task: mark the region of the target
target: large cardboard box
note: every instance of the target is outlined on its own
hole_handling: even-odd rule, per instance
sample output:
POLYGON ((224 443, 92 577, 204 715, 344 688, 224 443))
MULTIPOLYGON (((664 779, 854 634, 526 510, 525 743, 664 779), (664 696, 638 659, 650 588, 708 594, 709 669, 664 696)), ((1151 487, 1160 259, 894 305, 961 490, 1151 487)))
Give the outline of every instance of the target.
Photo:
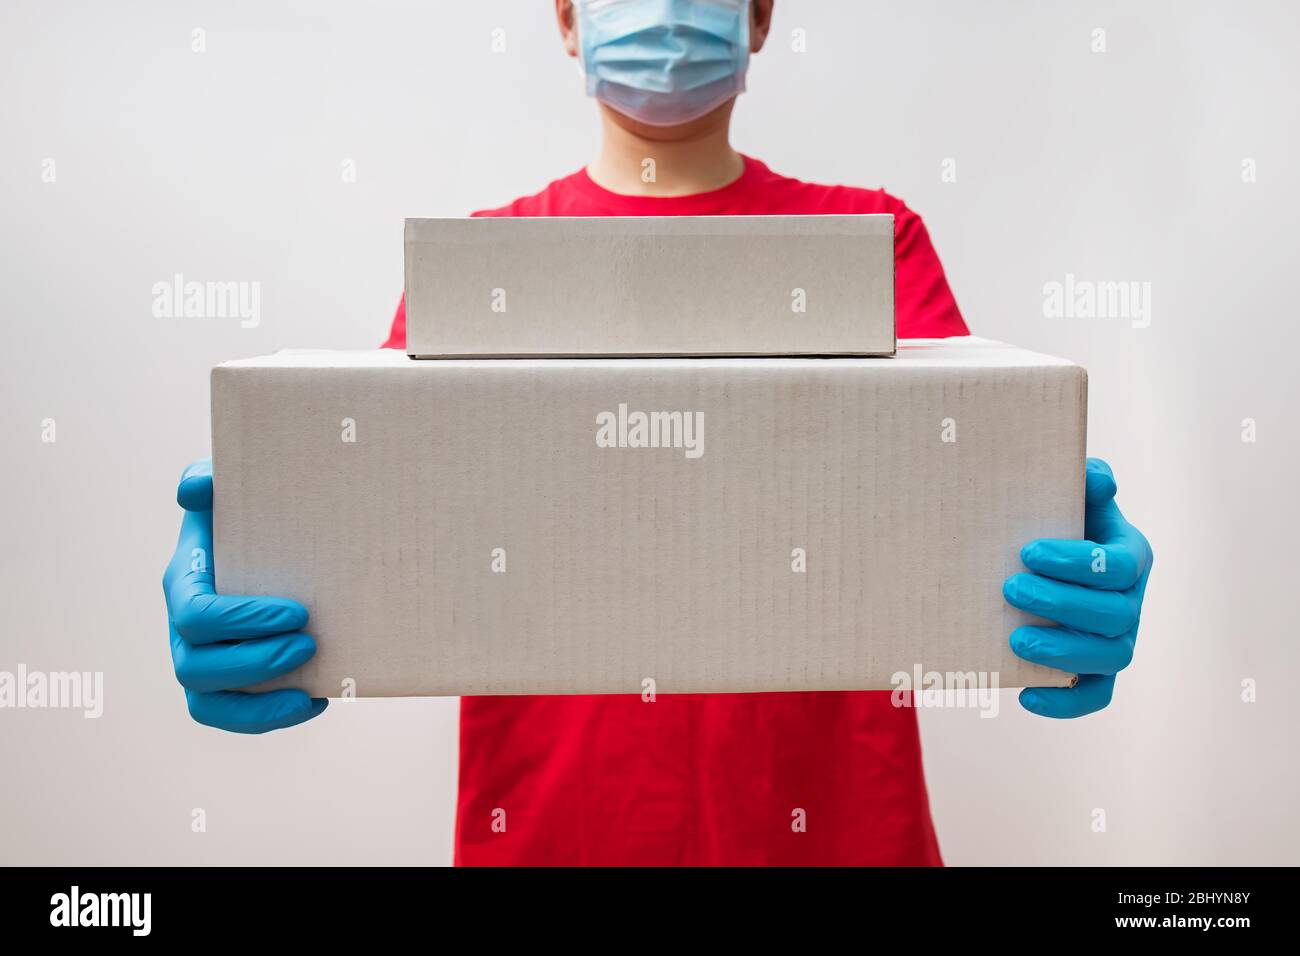
POLYGON ((836 215, 832 216, 594 217, 407 219, 405 236, 407 348, 416 357, 879 355, 894 353, 894 223, 891 215, 836 215))
POLYGON ((225 592, 288 595, 306 603, 320 651, 286 683, 325 696, 641 693, 889 689, 895 673, 996 674, 1000 686, 1065 685, 1071 676, 1023 662, 1007 647, 1010 630, 1029 619, 1003 602, 1001 582, 1018 569, 1021 544, 1039 536, 1081 537, 1083 528, 1086 372, 1066 361, 978 339, 904 341, 895 359, 412 360, 399 352, 290 352, 221 364, 212 376, 216 585, 225 592))

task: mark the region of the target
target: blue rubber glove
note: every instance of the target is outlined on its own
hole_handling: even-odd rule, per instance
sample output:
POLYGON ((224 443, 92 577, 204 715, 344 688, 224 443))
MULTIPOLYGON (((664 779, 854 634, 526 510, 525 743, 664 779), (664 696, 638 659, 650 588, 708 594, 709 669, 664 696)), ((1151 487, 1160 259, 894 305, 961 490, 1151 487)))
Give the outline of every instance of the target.
POLYGON ((264 693, 245 693, 235 690, 291 672, 315 654, 316 646, 311 636, 301 631, 307 620, 307 611, 300 603, 284 598, 217 595, 212 557, 212 479, 210 458, 191 463, 182 474, 176 497, 184 512, 177 548, 162 578, 169 620, 171 650, 176 677, 185 689, 190 714, 198 723, 238 733, 261 733, 298 724, 322 713, 328 702, 311 698, 302 690, 280 689, 264 693))
POLYGON ((1073 688, 1025 688, 1020 695, 1020 704, 1033 713, 1054 718, 1075 718, 1103 709, 1110 703, 1116 674, 1130 663, 1136 641, 1142 603, 1154 555, 1145 537, 1125 519, 1114 501, 1116 482, 1107 462, 1090 457, 1086 464, 1085 540, 1037 539, 1021 549, 1022 562, 1034 573, 1019 573, 1007 579, 1003 589, 1006 600, 1015 607, 1058 623, 1060 627, 1020 626, 1009 635, 1013 652, 1027 660, 1080 675, 1073 688))

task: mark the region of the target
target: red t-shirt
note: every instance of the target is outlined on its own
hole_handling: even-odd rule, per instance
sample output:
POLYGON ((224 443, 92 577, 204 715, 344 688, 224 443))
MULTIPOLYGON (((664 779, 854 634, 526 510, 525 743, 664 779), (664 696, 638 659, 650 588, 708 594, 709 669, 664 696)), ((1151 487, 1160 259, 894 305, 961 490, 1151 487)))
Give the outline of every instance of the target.
MULTIPOLYGON (((915 710, 892 707, 889 692, 824 692, 727 695, 664 695, 649 703, 636 696, 465 697, 461 703, 459 792, 455 858, 458 865, 926 865, 942 863, 928 805, 915 710)), ((968 334, 924 225, 901 201, 881 191, 806 183, 776 174, 748 156, 740 179, 716 191, 681 197, 628 196, 606 191, 581 170, 503 208, 474 213, 489 216, 590 216, 892 213, 896 219, 896 325, 899 337, 939 337, 968 334)), ((386 347, 405 347, 405 302, 398 307, 386 347)))

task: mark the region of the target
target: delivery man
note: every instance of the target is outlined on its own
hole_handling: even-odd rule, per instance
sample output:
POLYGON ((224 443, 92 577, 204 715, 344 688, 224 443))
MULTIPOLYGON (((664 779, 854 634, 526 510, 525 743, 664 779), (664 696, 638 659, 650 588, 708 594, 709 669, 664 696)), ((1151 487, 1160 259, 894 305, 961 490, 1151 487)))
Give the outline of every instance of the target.
MULTIPOLYGON (((892 705, 889 691, 726 695, 574 696, 462 698, 456 857, 458 864, 940 864, 940 853, 928 806, 915 711, 892 705)), ((579 59, 603 121, 603 144, 591 165, 503 208, 478 214, 497 216, 591 216, 893 213, 896 225, 896 308, 899 337, 945 337, 968 332, 925 227, 904 203, 882 191, 807 183, 781 175, 730 146, 729 121, 751 55, 764 47, 775 0, 555 0, 564 50, 579 59)), ((1152 552, 1116 507, 1114 478, 1104 462, 1087 462, 1086 540, 1039 540, 1021 551, 1027 571, 1006 580, 1004 599, 1057 625, 1019 627, 1008 637, 1017 655, 1082 675, 1074 688, 1026 688, 1019 700, 1030 712, 1050 717, 1078 717, 1108 706, 1116 675, 1131 659, 1152 552)), ((174 666, 195 721, 234 732, 257 733, 298 724, 320 713, 327 702, 290 689, 254 694, 239 689, 291 671, 315 653, 304 607, 291 599, 219 595, 213 567, 192 554, 211 554, 212 473, 206 459, 187 468, 177 494, 185 513, 177 551, 164 577, 174 666)), ((399 305, 386 346, 405 346, 405 308, 399 305)))

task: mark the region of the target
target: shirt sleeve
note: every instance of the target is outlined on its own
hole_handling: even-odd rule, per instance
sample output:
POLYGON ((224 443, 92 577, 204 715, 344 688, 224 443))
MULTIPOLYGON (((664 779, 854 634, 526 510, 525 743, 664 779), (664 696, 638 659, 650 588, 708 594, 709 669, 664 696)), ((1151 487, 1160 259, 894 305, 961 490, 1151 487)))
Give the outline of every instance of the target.
POLYGON ((406 344, 406 315, 404 294, 400 301, 391 325, 389 336, 381 347, 383 348, 404 349, 406 344))
POLYGON ((960 336, 969 334, 925 225, 917 214, 900 201, 895 212, 895 306, 898 338, 922 338, 960 336))
MULTIPOLYGON (((404 293, 400 300, 391 324, 389 336, 381 348, 406 349, 406 312, 404 293)), ((493 216, 510 214, 511 207, 504 207, 500 210, 479 210, 471 213, 470 217, 493 216)))

